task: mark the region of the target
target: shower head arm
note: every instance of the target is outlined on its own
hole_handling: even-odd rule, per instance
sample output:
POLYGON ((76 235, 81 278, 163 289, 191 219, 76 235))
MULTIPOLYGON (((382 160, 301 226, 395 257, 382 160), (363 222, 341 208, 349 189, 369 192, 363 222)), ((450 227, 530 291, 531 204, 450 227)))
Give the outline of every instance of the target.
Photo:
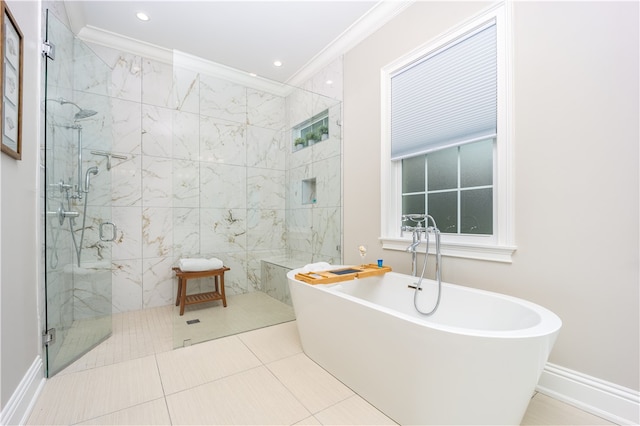
POLYGON ((97 112, 92 110, 82 108, 77 104, 76 103, 63 98, 59 98, 54 100, 62 105, 69 104, 75 106, 79 111, 75 114, 74 118, 77 120, 87 118, 97 114, 97 112))

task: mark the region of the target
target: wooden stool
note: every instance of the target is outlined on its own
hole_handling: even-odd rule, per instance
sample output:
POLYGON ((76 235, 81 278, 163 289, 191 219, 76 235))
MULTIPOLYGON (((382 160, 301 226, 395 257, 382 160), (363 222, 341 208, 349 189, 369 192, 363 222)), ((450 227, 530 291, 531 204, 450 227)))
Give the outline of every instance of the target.
POLYGON ((224 285, 224 272, 231 270, 227 266, 219 269, 203 271, 187 272, 183 271, 178 267, 172 267, 178 278, 178 286, 176 302, 176 306, 180 305, 180 316, 184 315, 184 310, 186 305, 208 302, 218 300, 223 300, 223 307, 227 307, 224 285), (214 277, 215 285, 214 291, 190 295, 186 296, 187 290, 187 280, 194 278, 204 278, 206 277, 214 277))

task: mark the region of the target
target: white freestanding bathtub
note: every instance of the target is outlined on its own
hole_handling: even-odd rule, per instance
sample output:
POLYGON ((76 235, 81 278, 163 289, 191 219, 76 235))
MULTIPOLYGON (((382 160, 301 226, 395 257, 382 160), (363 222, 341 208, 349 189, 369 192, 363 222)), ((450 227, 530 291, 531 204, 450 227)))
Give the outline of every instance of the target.
MULTIPOLYGON (((303 350, 312 359, 393 420, 403 425, 418 424, 520 424, 561 326, 561 320, 551 311, 530 302, 500 294, 444 283, 440 306, 434 315, 427 317, 416 312, 413 302, 414 290, 406 286, 416 283, 417 278, 392 272, 383 275, 326 285, 311 285, 295 279, 298 270, 292 270, 287 275, 303 350)), ((418 297, 420 309, 429 311, 435 302, 437 282, 425 279, 418 297)))

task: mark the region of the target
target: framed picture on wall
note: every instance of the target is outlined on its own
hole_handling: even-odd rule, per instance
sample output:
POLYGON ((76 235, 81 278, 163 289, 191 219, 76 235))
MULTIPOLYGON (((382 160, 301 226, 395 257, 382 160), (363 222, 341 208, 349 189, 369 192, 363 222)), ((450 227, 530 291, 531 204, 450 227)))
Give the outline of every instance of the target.
POLYGON ((1 120, 0 125, 1 133, 1 148, 2 152, 18 160, 21 160, 22 126, 22 90, 23 68, 23 36, 5 1, 0 0, 1 23, 0 56, 2 65, 0 69, 0 77, 2 98, 0 105, 1 120))

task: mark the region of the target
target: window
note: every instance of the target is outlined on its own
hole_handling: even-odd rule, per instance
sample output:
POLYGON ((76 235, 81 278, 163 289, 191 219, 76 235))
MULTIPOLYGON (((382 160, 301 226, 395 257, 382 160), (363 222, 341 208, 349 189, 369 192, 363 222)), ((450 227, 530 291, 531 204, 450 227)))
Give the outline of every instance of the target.
POLYGON ((402 214, 431 214, 443 234, 468 234, 493 235, 493 152, 494 138, 481 141, 462 145, 408 158, 402 159, 402 214))
POLYGON ((328 110, 325 111, 317 115, 293 128, 293 150, 296 151, 328 138, 329 132, 329 125, 328 110))
POLYGON ((400 233, 402 214, 427 213, 433 216, 443 236, 443 255, 510 262, 514 250, 512 230, 510 184, 510 144, 508 117, 506 26, 505 12, 502 4, 476 20, 453 31, 383 69, 383 161, 382 168, 383 179, 390 185, 383 185, 382 238, 383 248, 405 250, 408 238, 400 233))

